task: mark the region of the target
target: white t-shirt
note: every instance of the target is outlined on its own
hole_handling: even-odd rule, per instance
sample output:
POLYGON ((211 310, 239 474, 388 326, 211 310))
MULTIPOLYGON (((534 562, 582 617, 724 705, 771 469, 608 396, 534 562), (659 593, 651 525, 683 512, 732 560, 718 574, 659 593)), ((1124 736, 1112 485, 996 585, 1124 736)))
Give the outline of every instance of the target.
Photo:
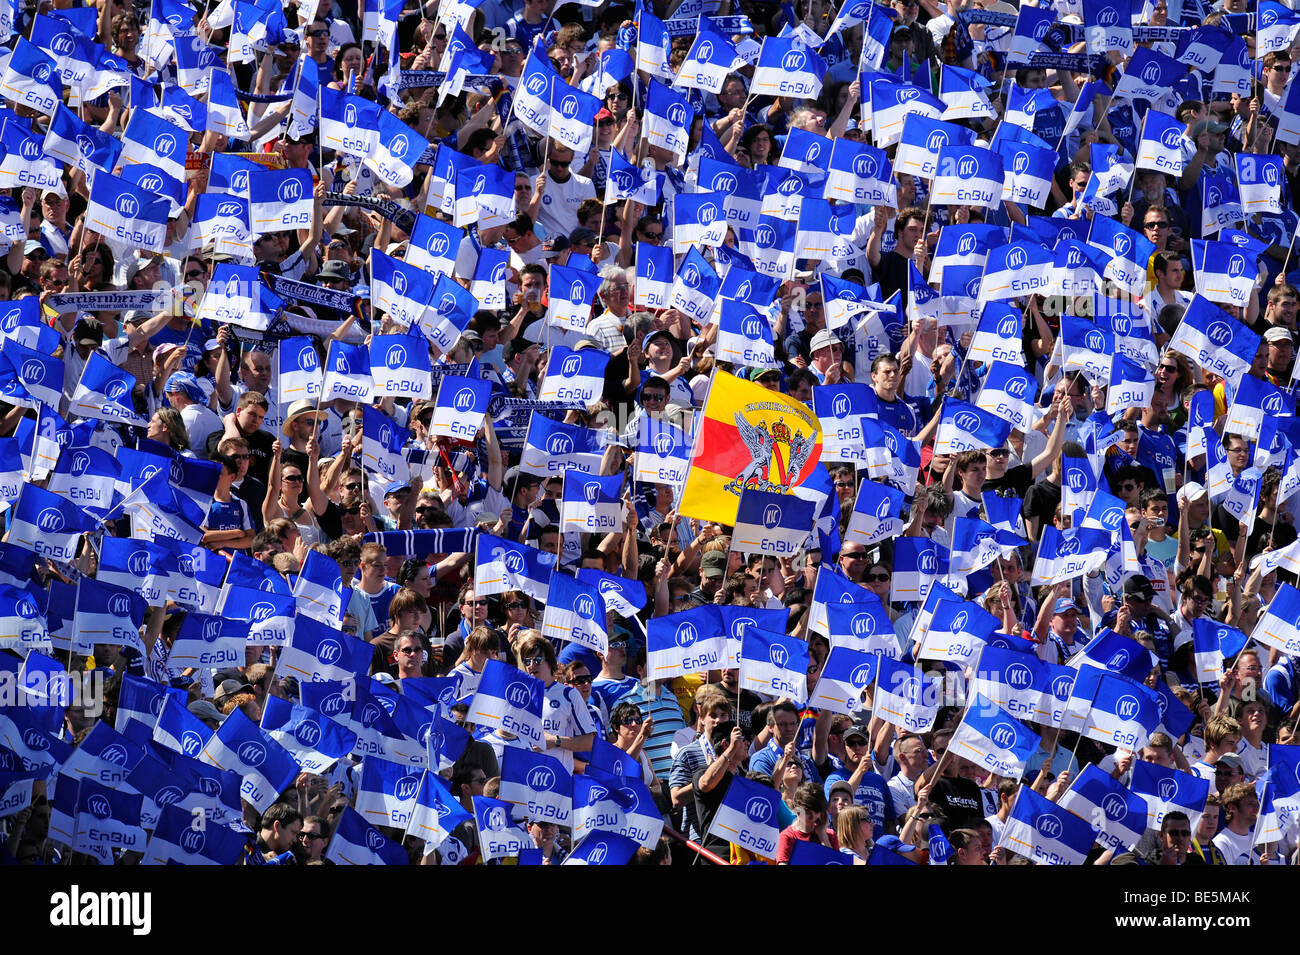
MULTIPOLYGON (((543 706, 543 731, 559 737, 572 737, 595 733, 599 731, 586 704, 577 690, 556 681, 547 689, 543 706)), ((574 763, 573 751, 557 748, 546 753, 559 759, 568 771, 572 772, 574 763)))
POLYGON ((536 224, 541 238, 563 235, 567 238, 579 225, 577 211, 582 202, 596 197, 595 189, 591 180, 572 172, 569 178, 564 184, 557 182, 548 175, 536 224))
POLYGON ((220 418, 211 410, 205 406, 193 402, 180 413, 190 441, 190 446, 199 457, 207 458, 207 438, 213 431, 220 432, 224 430, 224 426, 220 418))
POLYGON ((1251 864, 1253 848, 1252 844, 1253 830, 1242 835, 1238 835, 1225 827, 1211 841, 1222 853, 1227 865, 1247 865, 1251 864))

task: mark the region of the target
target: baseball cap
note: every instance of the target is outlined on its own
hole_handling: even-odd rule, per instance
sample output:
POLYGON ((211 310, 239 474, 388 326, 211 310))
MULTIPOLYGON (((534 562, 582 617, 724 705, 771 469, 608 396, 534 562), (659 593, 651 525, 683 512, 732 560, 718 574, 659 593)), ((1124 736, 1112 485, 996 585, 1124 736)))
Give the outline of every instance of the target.
POLYGON ((1204 486, 1197 482, 1187 482, 1178 491, 1176 496, 1179 503, 1195 501, 1207 496, 1207 492, 1204 486))
POLYGON ((217 708, 211 700, 201 699, 189 703, 187 708, 190 713, 202 720, 211 720, 219 723, 224 722, 225 717, 217 708))
POLYGON ((222 681, 218 686, 217 691, 214 695, 214 699, 225 699, 243 692, 251 693, 254 692, 253 686, 245 681, 233 678, 229 678, 222 681))
POLYGON ((770 375, 774 375, 779 378, 781 373, 777 368, 753 368, 749 370, 748 376, 750 380, 756 382, 765 377, 770 375))
POLYGON ((1292 334, 1286 328, 1279 326, 1272 326, 1263 335, 1264 340, 1269 341, 1284 341, 1293 342, 1292 334))
POLYGON ((1204 119, 1199 122, 1192 128, 1191 135, 1193 141, 1206 132, 1217 133, 1215 134, 1226 132, 1229 127, 1225 124, 1212 119, 1204 119))
POLYGON ((1069 612, 1078 612, 1079 608, 1072 598, 1059 598, 1056 602, 1053 609, 1053 615, 1063 615, 1069 612))
POLYGON ((385 498, 401 491, 410 489, 410 483, 402 481, 395 481, 388 484, 385 488, 384 494, 385 498))
POLYGON ((862 724, 855 724, 845 728, 843 735, 843 739, 847 741, 851 736, 858 736, 868 741, 870 740, 870 735, 866 726, 862 724))
POLYGON ((601 108, 594 117, 594 121, 598 122, 603 119, 613 118, 613 114, 606 108, 601 108))
POLYGON ((1134 596, 1144 601, 1148 601, 1154 598, 1154 590, 1149 579, 1143 576, 1134 575, 1128 578, 1123 585, 1123 593, 1125 597, 1134 596))
POLYGON ((28 257, 37 251, 45 251, 41 241, 30 239, 24 243, 24 257, 28 257))
POLYGON ((725 576, 728 559, 728 555, 721 551, 711 551, 704 554, 701 560, 701 576, 706 577, 720 577, 725 576))
POLYGON ((183 393, 191 400, 202 403, 206 402, 206 397, 196 378, 192 373, 184 372, 176 372, 169 377, 164 386, 164 394, 183 393))
POLYGON ((90 319, 81 319, 76 322, 73 332, 74 339, 77 344, 87 344, 97 347, 102 344, 104 336, 102 324, 98 321, 90 319))

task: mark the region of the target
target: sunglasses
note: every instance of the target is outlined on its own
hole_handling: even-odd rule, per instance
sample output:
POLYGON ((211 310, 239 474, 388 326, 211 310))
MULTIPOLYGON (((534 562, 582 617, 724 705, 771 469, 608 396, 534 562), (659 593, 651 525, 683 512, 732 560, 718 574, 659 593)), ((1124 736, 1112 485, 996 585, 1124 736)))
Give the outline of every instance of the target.
POLYGON ((568 168, 570 165, 570 161, 563 161, 551 159, 549 164, 554 167, 561 168, 568 168))
POLYGON ((890 576, 888 573, 864 574, 864 582, 886 582, 890 580, 890 576))
POLYGON ((418 647, 408 647, 400 648, 395 652, 406 655, 413 655, 423 652, 422 648, 417 646, 418 647))
POLYGON ((358 515, 362 508, 358 505, 353 505, 351 506, 344 506, 340 508, 341 512, 346 515, 358 515))
POLYGON ((543 655, 534 655, 536 656, 521 657, 521 663, 524 667, 533 666, 539 666, 547 661, 543 655))
POLYGON ((662 230, 658 232, 643 232, 641 236, 648 241, 661 241, 664 234, 662 230))
POLYGON ((1170 221, 1155 221, 1144 223, 1144 228, 1150 229, 1151 228, 1170 228, 1170 221))
POLYGON ((613 641, 608 644, 608 648, 611 650, 625 650, 628 642, 620 640, 621 641, 613 641))
POLYGON ((303 479, 302 475, 298 474, 291 475, 285 475, 281 478, 284 483, 302 483, 303 479))
POLYGON ((344 490, 359 490, 362 488, 362 484, 358 482, 353 482, 346 484, 342 485, 344 490))
POLYGON ((468 600, 462 601, 462 604, 466 606, 487 606, 488 602, 487 598, 479 598, 472 600, 468 600))
POLYGON ((525 603, 516 601, 504 605, 504 608, 508 611, 526 609, 528 605, 525 603))

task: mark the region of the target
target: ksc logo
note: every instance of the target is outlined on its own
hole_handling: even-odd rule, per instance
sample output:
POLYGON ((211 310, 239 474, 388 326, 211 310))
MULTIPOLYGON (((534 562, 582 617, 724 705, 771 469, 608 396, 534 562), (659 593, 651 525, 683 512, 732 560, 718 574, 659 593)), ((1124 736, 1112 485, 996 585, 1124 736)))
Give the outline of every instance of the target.
POLYGON ((680 624, 675 633, 674 640, 676 645, 681 648, 687 648, 693 645, 696 641, 698 637, 698 633, 694 625, 687 623, 680 624))
POLYGON ((126 194, 122 194, 117 197, 115 203, 115 208, 118 213, 124 217, 129 218, 136 218, 140 208, 138 200, 133 196, 126 194))
POLYGON ((518 680, 509 684, 506 689, 505 698, 510 705, 517 708, 526 708, 530 706, 532 699, 532 691, 528 685, 518 680))
POLYGON ((795 73, 804 70, 806 62, 806 58, 805 54, 797 50, 792 50, 783 56, 781 63, 782 67, 786 72, 795 73))
POLYGON ((302 184, 300 180, 296 178, 292 178, 285 181, 280 184, 277 193, 281 202, 288 203, 292 203, 297 201, 302 198, 302 184))
POLYGON ((57 533, 63 530, 65 525, 64 517, 57 508, 47 508, 38 513, 36 524, 40 530, 52 533, 57 533))
POLYGON ((772 813, 770 802, 760 797, 753 797, 746 802, 745 813, 750 820, 757 824, 766 824, 771 817, 772 813))
POLYGON ((788 650, 782 644, 774 644, 769 649, 769 659, 772 665, 783 669, 789 658, 788 650))
POLYGON ((343 654, 343 649, 340 643, 336 640, 328 638, 321 641, 318 645, 316 653, 316 657, 322 664, 331 665, 341 661, 343 654))

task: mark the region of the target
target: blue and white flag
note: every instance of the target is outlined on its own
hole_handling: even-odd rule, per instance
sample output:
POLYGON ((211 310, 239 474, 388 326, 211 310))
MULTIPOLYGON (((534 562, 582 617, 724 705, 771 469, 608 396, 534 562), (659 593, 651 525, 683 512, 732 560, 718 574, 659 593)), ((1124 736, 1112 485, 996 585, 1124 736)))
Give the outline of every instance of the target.
POLYGON ((288 644, 292 635, 295 616, 295 599, 287 593, 274 593, 263 590, 227 585, 223 590, 221 613, 226 617, 247 622, 247 641, 250 645, 283 647, 288 644))
POLYGON ((558 344, 551 351, 538 395, 538 400, 580 401, 583 405, 590 405, 596 401, 605 389, 605 372, 611 356, 600 349, 588 348, 576 351, 558 344))
POLYGON ((1192 239, 1191 244, 1191 256, 1197 293, 1214 302, 1239 307, 1246 307, 1258 279, 1258 266, 1255 258, 1246 251, 1230 243, 1192 239))
POLYGON ((936 175, 932 183, 931 202, 940 205, 972 205, 990 208, 1000 207, 1005 176, 1002 158, 991 150, 974 146, 951 145, 940 148, 936 175))
POLYGON ((1173 58, 1153 48, 1138 47, 1127 64, 1115 88, 1115 98, 1141 99, 1158 102, 1170 93, 1174 86, 1187 77, 1188 68, 1173 58))
MULTIPOLYGON (((515 174, 501 166, 493 164, 484 164, 459 171, 457 178, 454 222, 456 226, 464 226, 474 222, 479 229, 506 225, 516 217, 514 189, 515 174)), ((410 162, 414 163, 422 155, 423 150, 410 156, 410 162)))
POLYGON ((1024 326, 1023 315, 1018 309, 1000 302, 984 302, 967 355, 967 361, 989 362, 999 360, 1023 365, 1024 359, 1022 339, 1024 326))
POLYGON ((845 536, 845 541, 861 543, 867 546, 900 535, 904 525, 900 515, 905 498, 904 492, 886 484, 871 480, 864 480, 859 487, 845 536))
POLYGON ((213 734, 206 724, 188 711, 186 702, 169 694, 164 701, 153 729, 153 740, 183 755, 197 758, 213 734))
POLYGON ((562 865, 576 865, 622 866, 627 865, 641 846, 637 841, 622 834, 600 830, 593 830, 579 843, 565 859, 562 865))
POLYGON ((253 259, 251 234, 249 224, 250 210, 247 198, 226 193, 210 192, 199 196, 191 226, 191 239, 200 250, 211 246, 214 254, 230 254, 242 263, 251 264, 253 259))
MULTIPOLYGON (((797 258, 803 258, 820 260, 847 258, 857 251, 851 240, 857 225, 856 205, 849 203, 834 204, 826 200, 809 197, 804 199, 800 207, 797 233, 793 247, 797 258)), ((760 239, 756 230, 756 242, 760 239)), ((794 262, 789 264, 792 271, 794 262)))
MULTIPOLYGON (((437 400, 432 421, 429 428, 431 434, 461 441, 473 441, 482 425, 491 394, 491 385, 486 379, 449 375, 444 375, 440 380, 437 400)), ((426 373, 424 384, 430 384, 426 373)))
POLYGON ((1030 89, 1022 87, 1013 81, 1008 87, 1006 109, 1003 115, 1003 122, 1032 130, 1038 111, 1051 108, 1057 103, 1048 88, 1030 89))
POLYGON ((1142 837, 1147 827, 1147 806, 1143 799, 1093 764, 1087 764, 1070 784, 1070 788, 1057 800, 1058 804, 1080 818, 1099 826, 1097 842, 1118 852, 1130 851, 1142 837))
MULTIPOLYGON (((369 348, 370 367, 374 385, 372 394, 376 397, 389 396, 426 400, 432 396, 431 364, 427 346, 423 339, 407 335, 376 335, 371 340, 369 348)), ((486 399, 482 405, 486 411, 486 399)))
POLYGON ((940 681, 926 676, 915 667, 882 656, 877 660, 878 668, 876 690, 873 695, 874 715, 905 731, 919 733, 927 732, 934 724, 942 697, 940 681))
POLYGON ((744 553, 762 553, 789 557, 805 545, 814 522, 814 503, 793 496, 748 489, 741 494, 732 539, 734 548, 744 553))
POLYGON ((847 139, 835 139, 832 146, 823 195, 828 200, 894 206, 897 201, 892 164, 884 151, 865 143, 856 143, 847 139))
POLYGON ((145 655, 145 646, 139 634, 148 606, 143 598, 132 591, 90 578, 83 577, 78 582, 74 615, 72 651, 92 655, 96 644, 119 644, 132 649, 141 655, 145 655))
POLYGON ((716 246, 721 244, 727 233, 727 218, 723 207, 728 194, 720 192, 703 192, 699 193, 679 193, 672 198, 672 234, 674 254, 680 254, 697 245, 716 246))
POLYGON ((1036 382, 1022 367, 1001 361, 994 361, 990 365, 975 404, 978 409, 992 413, 1022 432, 1030 430, 1034 422, 1034 402, 1036 395, 1036 382))
POLYGON ((1026 763, 1040 744, 1040 737, 1007 712, 979 694, 975 694, 949 744, 958 755, 1000 776, 1018 779, 1024 775, 1026 763))
POLYGON ((630 199, 647 206, 658 205, 662 187, 661 174, 648 172, 631 163, 617 150, 611 150, 609 170, 607 177, 604 201, 606 205, 625 199, 630 199))
POLYGON ((249 173, 250 228, 254 234, 311 229, 314 206, 313 182, 310 171, 304 169, 264 170, 260 168, 249 173))
POLYGON ((208 865, 229 866, 238 864, 247 844, 247 835, 217 822, 209 822, 199 829, 194 826, 195 816, 189 811, 176 805, 162 806, 155 828, 144 850, 142 865, 208 865))
POLYGON ((592 305, 602 280, 599 276, 583 270, 555 265, 550 267, 547 323, 576 332, 584 332, 591 317, 592 305))
POLYGON ((435 772, 424 772, 407 830, 408 835, 425 840, 425 854, 442 846, 453 830, 463 823, 472 821, 473 816, 462 808, 450 791, 447 784, 435 772))
POLYGON ((35 110, 47 116, 52 116, 62 100, 63 87, 56 62, 32 42, 19 36, 11 54, 0 72, 0 87, 6 99, 35 110))
POLYGON ((1133 294, 1142 294, 1145 287, 1147 264, 1156 250, 1155 244, 1140 234, 1107 217, 1093 216, 1087 243, 1104 252, 1113 254, 1104 271, 1103 276, 1112 279, 1123 288, 1133 294))
MULTIPOLYGON (((1235 153, 1234 158, 1242 208, 1247 217, 1257 212, 1281 214, 1281 185, 1284 173, 1282 156, 1247 153, 1235 153)), ((1300 26, 1300 15, 1295 22, 1300 26)))
MULTIPOLYGON (((374 171, 377 178, 391 186, 402 188, 411 182, 417 162, 428 150, 430 142, 389 111, 383 109, 378 116, 378 135, 374 152, 363 157, 365 165, 374 171)), ((494 220, 487 225, 501 224, 494 220)), ((457 198, 461 195, 458 185, 457 198)))
POLYGON ((1171 811, 1177 811, 1187 814, 1191 828, 1195 831, 1204 812, 1211 782, 1205 779, 1151 762, 1135 760, 1132 767, 1131 790, 1146 802, 1147 810, 1146 828, 1159 830, 1166 814, 1171 811))
POLYGON ((1269 53, 1287 50, 1300 30, 1300 15, 1282 3, 1271 0, 1260 0, 1258 7, 1255 58, 1260 60, 1269 53))
POLYGON ((751 627, 746 628, 740 654, 740 686, 771 697, 787 697, 801 705, 807 698, 808 643, 796 638, 751 627))
POLYGON ((1111 51, 1127 54, 1134 49, 1130 0, 1085 0, 1082 4, 1083 31, 1087 53, 1105 53, 1111 51))
MULTIPOLYGON (((679 87, 700 89, 715 94, 719 93, 727 77, 741 62, 734 45, 721 33, 714 29, 708 17, 700 16, 695 37, 678 71, 674 85, 679 87)), ((804 70, 808 53, 800 51, 803 55, 795 66, 804 70)), ((756 69, 753 82, 756 90, 759 77, 756 69)), ((778 73, 785 63, 778 61, 778 73)), ((800 95, 813 96, 818 94, 814 92, 800 95)))
POLYGON ((81 534, 96 529, 97 523, 77 505, 54 493, 31 484, 25 483, 11 512, 7 542, 19 545, 44 557, 67 563, 74 559, 81 534))
MULTIPOLYGON (((903 122, 894 162, 895 171, 932 179, 938 168, 938 152, 946 146, 959 145, 974 146, 975 137, 973 131, 957 124, 943 121, 920 112, 908 113, 903 122)), ((837 147, 841 140, 836 140, 837 147)))
POLYGON ((681 262, 674 280, 670 300, 670 307, 681 310, 700 322, 708 321, 713 308, 714 301, 721 287, 721 280, 714 269, 703 256, 698 248, 691 247, 681 262))
POLYGON ((1030 859, 1036 864, 1053 865, 1082 865, 1097 837, 1098 831, 1093 825, 1059 805, 1051 802, 1025 785, 1021 785, 1014 800, 1010 814, 1004 824, 999 844, 1030 859))
POLYGON ((504 308, 506 304, 506 289, 505 284, 506 268, 510 253, 506 250, 491 248, 480 249, 471 283, 470 292, 476 298, 481 309, 495 310, 504 308))
POLYGON ((1269 647, 1275 648, 1288 655, 1300 655, 1300 591, 1288 583, 1281 583, 1250 635, 1252 640, 1269 647))
POLYGON ((362 762, 360 783, 357 790, 354 807, 371 825, 406 829, 410 821, 424 770, 404 763, 393 762, 374 755, 367 755, 362 762))
POLYGON ((736 775, 732 778, 727 791, 711 823, 707 833, 768 859, 775 859, 779 832, 779 797, 774 789, 736 775))
POLYGON ((854 382, 834 385, 818 385, 813 387, 813 409, 822 425, 822 461, 844 461, 865 464, 869 454, 864 435, 862 417, 875 414, 874 396, 868 385, 854 382))
POLYGON ((164 197, 142 191, 125 180, 99 169, 93 180, 86 215, 87 226, 94 232, 116 240, 148 251, 161 252, 164 246, 167 221, 170 208, 168 200, 164 197))
POLYGON ((909 602, 924 601, 936 580, 947 575, 949 570, 949 549, 926 537, 905 537, 895 539, 895 560, 890 582, 890 600, 894 602, 909 602))
POLYGON ((1025 540, 1011 531, 997 527, 977 517, 955 517, 952 531, 950 565, 950 573, 968 573, 988 567, 999 557, 1008 558, 1012 551, 1027 544, 1025 540))
POLYGON ((880 653, 891 658, 899 658, 898 640, 888 613, 879 599, 873 595, 867 601, 851 603, 827 603, 825 610, 827 635, 832 648, 842 646, 866 653, 880 653))
POLYGON ((750 86, 752 95, 789 96, 798 99, 815 98, 820 95, 828 64, 821 56, 806 47, 802 39, 794 35, 783 37, 769 35, 764 38, 750 86))
POLYGON ((1225 228, 1234 226, 1243 221, 1244 217, 1240 192, 1235 178, 1231 175, 1206 170, 1199 183, 1202 209, 1201 219, 1203 236, 1208 237, 1215 235, 1225 228))
MULTIPOLYGON (((425 215, 419 215, 411 235, 411 243, 404 258, 405 264, 434 273, 451 274, 454 270, 455 261, 461 244, 465 236, 465 231, 439 219, 425 215)), ((389 262, 402 261, 389 259, 389 262)))
POLYGON ((1294 417, 1296 409, 1294 398, 1271 384, 1246 374, 1238 384, 1235 399, 1229 407, 1224 433, 1244 436, 1249 442, 1259 441, 1264 421, 1269 418, 1294 417))
POLYGON ((518 857, 523 850, 534 848, 532 838, 516 820, 517 807, 503 800, 477 795, 472 797, 480 849, 483 858, 487 860, 518 857))
MULTIPOLYGON (((434 286, 434 276, 427 271, 425 267, 393 258, 377 249, 371 249, 371 289, 374 305, 384 311, 398 324, 409 327, 419 325, 425 315, 434 286)), ((417 233, 421 226, 417 223, 417 233)), ((413 239, 412 248, 416 245, 413 239)))
POLYGON ((400 843, 390 840, 351 807, 344 807, 342 814, 338 817, 336 829, 322 857, 337 865, 406 865, 409 861, 406 851, 400 843))
POLYGON ((1119 674, 1139 683, 1145 680, 1158 661, 1153 654, 1135 641, 1108 628, 1102 628, 1080 653, 1075 655, 1067 664, 1075 667, 1092 666, 1119 674))
POLYGON ((44 153, 89 175, 92 169, 111 171, 116 165, 122 149, 121 141, 95 127, 84 122, 71 110, 61 104, 53 115, 43 146, 44 153))
POLYGON ((946 397, 944 403, 935 452, 941 454, 954 454, 969 450, 996 449, 1004 446, 1011 429, 1011 423, 958 398, 946 397))
POLYGON ((114 727, 120 732, 126 733, 128 724, 134 722, 145 726, 151 735, 166 700, 172 696, 183 706, 188 703, 188 696, 184 690, 165 686, 151 680, 123 674, 114 727))
POLYGON ((1249 368, 1258 348, 1260 339, 1258 335, 1201 295, 1197 295, 1188 306, 1168 346, 1190 358, 1194 364, 1235 382, 1249 368))
POLYGON ((531 418, 519 467, 521 471, 545 477, 564 474, 571 469, 593 474, 599 471, 604 449, 599 433, 594 430, 551 420, 540 413, 534 412, 531 418))
POLYGON ((940 600, 933 608, 924 636, 916 650, 916 658, 944 661, 964 666, 974 662, 985 643, 1000 626, 999 619, 973 602, 957 600, 940 600))
POLYGON ((994 146, 1003 163, 1004 171, 1002 198, 1024 206, 1039 208, 1045 207, 1050 194, 1057 156, 1054 151, 1026 144, 1003 141, 994 146))
POLYGON ((809 699, 809 705, 839 713, 850 715, 863 708, 863 692, 876 677, 878 655, 843 646, 836 646, 831 649, 824 666, 809 699))
POLYGON ((541 630, 543 635, 551 639, 577 643, 603 655, 608 652, 607 610, 604 598, 597 587, 577 580, 565 573, 555 572, 551 578, 541 630))
POLYGON ((209 739, 200 756, 201 760, 220 769, 236 773, 242 777, 239 797, 263 812, 276 801, 280 792, 291 784, 301 770, 294 757, 237 708, 227 715, 219 730, 209 739))
POLYGON ((372 397, 374 384, 371 372, 369 353, 364 345, 353 345, 337 340, 331 340, 324 369, 321 401, 326 402, 338 398, 364 402, 372 397))
MULTIPOLYGON (((941 100, 909 83, 900 81, 892 77, 877 76, 869 79, 872 141, 878 148, 885 149, 899 141, 906 116, 918 112, 938 121, 945 107, 941 100)), ((1002 178, 999 174, 999 191, 1002 178)))
POLYGON ((526 808, 528 820, 552 822, 563 827, 569 827, 573 808, 573 776, 557 758, 517 747, 506 747, 501 758, 500 798, 516 806, 526 808))
MULTIPOLYGON (((197 320, 226 324, 233 324, 259 331, 266 331, 285 304, 283 300, 263 284, 257 267, 218 262, 200 302, 197 320)), ((228 198, 223 201, 229 204, 239 202, 228 198)))
POLYGON ((295 676, 300 682, 323 681, 354 681, 367 672, 374 648, 364 641, 321 623, 302 612, 295 619, 293 636, 278 658, 276 673, 282 678, 287 675, 295 676))
POLYGON ((1222 672, 1225 657, 1235 657, 1246 646, 1247 638, 1241 631, 1203 616, 1192 621, 1192 638, 1196 680, 1202 684, 1217 685, 1222 672))
MULTIPOLYGON (((1045 724, 1044 717, 1051 714, 1045 711, 1042 687, 1050 682, 1046 664, 1034 655, 988 645, 982 651, 977 670, 969 690, 990 699, 1019 719, 1045 724)), ((1069 698, 1068 687, 1064 695, 1069 698)))
POLYGON ((939 96, 946 106, 941 120, 969 120, 979 118, 997 118, 997 112, 989 101, 986 91, 992 84, 981 73, 944 63, 940 65, 939 96))
MULTIPOLYGON (((378 478, 379 489, 394 481, 406 479, 411 470, 405 450, 411 439, 411 434, 407 429, 399 427, 393 420, 373 406, 366 405, 362 407, 363 415, 362 425, 363 437, 361 456, 363 467, 378 478)), ((328 595, 321 594, 323 600, 328 595)))
POLYGON ((555 556, 524 544, 486 534, 479 534, 475 544, 477 558, 474 578, 476 593, 491 594, 520 589, 540 602, 545 602, 555 556))
POLYGON ((154 167, 173 179, 183 181, 185 176, 185 161, 188 139, 187 131, 153 113, 137 110, 132 115, 122 139, 123 147, 120 158, 125 165, 144 164, 154 167))
POLYGON ((719 609, 711 604, 652 618, 647 625, 647 672, 654 679, 659 680, 717 668, 727 651, 727 636, 719 609))
MULTIPOLYGON (((248 627, 242 621, 191 611, 182 623, 168 655, 169 664, 178 668, 223 667, 237 666, 244 655, 248 627)), ((143 619, 143 600, 130 593, 141 605, 141 619, 143 619)))
POLYGON ((757 308, 744 302, 720 297, 719 301, 720 309, 716 346, 719 359, 741 367, 772 367, 776 365, 773 330, 769 318, 757 308))
POLYGON ((637 242, 635 248, 635 306, 656 309, 667 309, 674 278, 673 254, 671 248, 644 242, 637 242))
POLYGON ((380 140, 379 117, 382 108, 375 102, 323 85, 319 91, 320 113, 320 140, 323 147, 364 159, 375 153, 380 140))
POLYGON ((508 664, 490 659, 485 665, 476 694, 470 704, 468 719, 472 722, 512 733, 539 747, 544 745, 542 726, 542 708, 545 689, 541 681, 508 664))
POLYGON ((1090 710, 1083 727, 1084 736, 1104 743, 1135 751, 1146 745, 1147 739, 1160 723, 1160 712, 1151 692, 1140 684, 1122 677, 1103 673, 1099 679, 1090 710))
POLYGON ((1099 529, 1082 527, 1063 532, 1054 527, 1047 526, 1042 529, 1042 534, 1032 573, 1032 584, 1061 582, 1097 570, 1106 561, 1106 549, 1111 545, 1111 533, 1099 529))
POLYGON ((575 473, 566 475, 561 506, 562 531, 569 532, 604 533, 616 532, 623 527, 625 506, 621 499, 624 477, 622 473, 608 476, 575 473))
POLYGON ((1184 124, 1167 114, 1154 109, 1148 109, 1143 118, 1142 132, 1135 164, 1136 169, 1151 169, 1177 177, 1182 175, 1184 163, 1184 124))

